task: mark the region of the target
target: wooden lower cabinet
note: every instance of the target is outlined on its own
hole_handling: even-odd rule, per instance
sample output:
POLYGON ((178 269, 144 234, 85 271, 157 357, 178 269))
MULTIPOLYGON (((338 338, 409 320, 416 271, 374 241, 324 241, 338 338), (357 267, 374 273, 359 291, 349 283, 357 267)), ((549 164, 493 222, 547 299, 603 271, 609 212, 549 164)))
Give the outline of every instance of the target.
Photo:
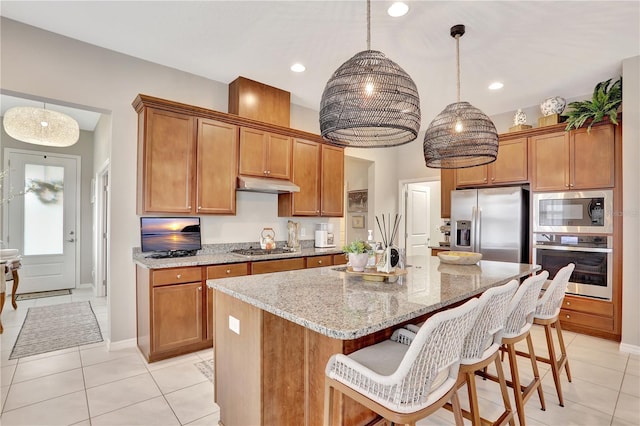
POLYGON ((564 299, 559 317, 563 328, 567 330, 596 336, 614 340, 619 340, 615 332, 614 323, 614 304, 610 302, 592 299, 576 296, 567 295, 564 299))
POLYGON ((323 255, 321 256, 306 257, 306 268, 312 268, 328 266, 333 266, 333 255, 323 255))
MULTIPOLYGON (((216 300, 215 391, 215 401, 220 407, 221 425, 321 425, 323 421, 324 381, 326 363, 332 354, 353 352, 352 348, 343 341, 327 337, 220 292, 216 292, 216 300), (240 333, 233 332, 228 326, 228 316, 236 318, 240 324, 240 333)), ((377 415, 349 398, 337 394, 334 403, 334 425, 365 425, 376 419, 377 415)))
POLYGON ((437 254, 441 252, 446 252, 451 250, 448 248, 443 249, 437 248, 431 248, 431 255, 433 256, 437 256, 437 254))
POLYGON ((155 361, 210 347, 213 343, 213 334, 208 328, 209 306, 213 301, 209 302, 210 295, 203 280, 202 267, 171 268, 158 270, 147 269, 137 265, 136 276, 137 302, 137 339, 138 347, 149 363, 155 361))

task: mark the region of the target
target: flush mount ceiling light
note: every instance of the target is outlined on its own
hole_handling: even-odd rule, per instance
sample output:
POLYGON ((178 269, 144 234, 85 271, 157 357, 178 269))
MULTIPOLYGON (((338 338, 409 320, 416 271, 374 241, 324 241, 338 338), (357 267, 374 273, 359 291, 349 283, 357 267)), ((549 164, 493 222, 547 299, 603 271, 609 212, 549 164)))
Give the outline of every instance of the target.
POLYGON ((6 111, 3 120, 3 125, 5 130, 8 135, 17 140, 33 144, 58 147, 67 147, 77 143, 79 136, 79 126, 76 120, 65 114, 43 108, 29 107, 13 107, 6 111))
POLYGON ((497 81, 495 82, 493 82, 488 86, 489 90, 498 90, 503 88, 504 86, 505 85, 501 82, 497 81))
POLYGON ((337 69, 327 83, 323 92, 320 107, 320 127, 322 137, 334 145, 366 148, 387 147, 400 145, 413 141, 417 136, 420 124, 420 108, 418 91, 411 77, 397 64, 386 57, 382 52, 370 50, 370 0, 367 0, 367 50, 359 52, 337 69))
POLYGON ((482 111, 474 107, 469 102, 460 102, 460 70, 459 39, 465 32, 465 25, 456 25, 451 28, 450 33, 456 40, 457 70, 457 102, 449 105, 431 122, 426 132, 423 145, 426 167, 450 169, 471 167, 490 163, 496 160, 498 147, 498 135, 494 124, 482 111))
POLYGON ((399 17, 403 16, 408 12, 409 8, 405 3, 401 2, 395 2, 388 8, 387 13, 392 17, 399 17))
POLYGON ((291 65, 290 70, 294 72, 299 73, 303 72, 307 69, 306 68, 303 64, 299 63, 294 63, 296 64, 291 65))

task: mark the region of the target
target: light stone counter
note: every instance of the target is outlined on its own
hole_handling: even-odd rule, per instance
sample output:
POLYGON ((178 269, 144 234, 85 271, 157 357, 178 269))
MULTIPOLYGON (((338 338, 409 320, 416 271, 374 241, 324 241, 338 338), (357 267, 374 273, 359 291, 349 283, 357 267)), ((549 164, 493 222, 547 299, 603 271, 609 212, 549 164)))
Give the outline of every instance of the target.
POLYGON ((539 265, 534 265, 487 261, 481 261, 476 265, 462 266, 442 264, 436 256, 420 256, 408 258, 408 274, 399 278, 395 283, 364 281, 361 276, 344 272, 345 267, 329 267, 211 280, 206 281, 208 286, 263 310, 329 337, 342 340, 355 339, 437 310, 479 294, 491 287, 501 285, 515 278, 521 278, 541 269, 539 265))
POLYGON ((328 254, 339 254, 343 251, 339 248, 330 248, 326 249, 314 248, 302 248, 301 251, 287 253, 263 255, 249 256, 235 254, 228 252, 233 248, 238 248, 230 245, 226 251, 210 252, 204 252, 195 256, 156 259, 147 257, 144 253, 134 252, 133 257, 134 263, 149 269, 158 269, 178 267, 198 266, 260 261, 267 260, 281 259, 318 256, 328 254))

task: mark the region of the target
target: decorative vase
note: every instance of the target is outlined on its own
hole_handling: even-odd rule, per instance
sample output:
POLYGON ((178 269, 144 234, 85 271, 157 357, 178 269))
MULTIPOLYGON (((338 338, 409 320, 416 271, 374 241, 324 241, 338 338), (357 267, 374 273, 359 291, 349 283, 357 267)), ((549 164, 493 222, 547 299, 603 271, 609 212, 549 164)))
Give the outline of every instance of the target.
POLYGON ((348 253, 349 262, 349 266, 351 266, 352 270, 358 272, 363 272, 368 262, 369 257, 368 253, 348 253))
POLYGON ((566 105, 566 100, 561 97, 557 96, 548 98, 540 104, 540 108, 543 115, 547 116, 555 114, 560 114, 563 112, 566 105))
POLYGON ((525 113, 520 109, 518 109, 514 116, 513 121, 513 126, 517 126, 521 124, 526 124, 527 118, 525 113))

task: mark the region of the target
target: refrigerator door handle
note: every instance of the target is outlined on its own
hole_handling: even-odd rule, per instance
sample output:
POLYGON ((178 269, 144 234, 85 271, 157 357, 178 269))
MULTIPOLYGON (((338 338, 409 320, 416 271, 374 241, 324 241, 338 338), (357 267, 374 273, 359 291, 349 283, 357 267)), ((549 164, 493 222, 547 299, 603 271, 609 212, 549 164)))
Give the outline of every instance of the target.
POLYGON ((473 205, 472 209, 471 220, 470 242, 470 243, 469 247, 471 252, 477 251, 475 250, 476 242, 476 238, 477 216, 477 207, 473 205))
POLYGON ((478 207, 476 217, 476 246, 474 251, 480 253, 481 251, 481 227, 482 213, 482 209, 478 207))

